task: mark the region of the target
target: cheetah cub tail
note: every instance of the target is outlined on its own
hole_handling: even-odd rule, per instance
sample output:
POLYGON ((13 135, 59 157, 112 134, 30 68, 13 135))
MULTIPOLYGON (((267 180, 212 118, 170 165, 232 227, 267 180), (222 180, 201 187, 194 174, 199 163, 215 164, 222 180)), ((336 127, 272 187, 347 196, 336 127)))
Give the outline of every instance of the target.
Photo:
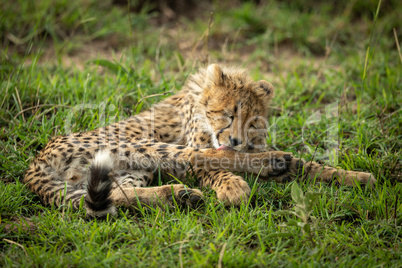
POLYGON ((106 151, 101 151, 96 154, 92 163, 90 167, 90 172, 88 180, 87 193, 85 197, 87 216, 92 217, 103 217, 107 215, 107 214, 114 215, 116 214, 116 208, 113 201, 110 197, 112 185, 112 180, 109 176, 109 174, 112 170, 114 165, 114 161, 110 154, 110 152, 106 151))

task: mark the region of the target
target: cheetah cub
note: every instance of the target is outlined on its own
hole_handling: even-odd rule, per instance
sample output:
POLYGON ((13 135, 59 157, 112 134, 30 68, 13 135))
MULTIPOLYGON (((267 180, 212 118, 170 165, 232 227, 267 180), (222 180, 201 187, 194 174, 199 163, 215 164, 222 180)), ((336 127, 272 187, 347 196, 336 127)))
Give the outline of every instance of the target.
POLYGON ((251 79, 244 70, 223 67, 213 64, 191 76, 182 90, 176 94, 155 105, 151 109, 114 124, 87 132, 54 137, 32 162, 26 173, 24 181, 30 189, 38 195, 45 204, 71 204, 74 209, 79 209, 81 200, 88 216, 99 217, 116 214, 116 206, 149 206, 182 204, 193 207, 202 202, 203 196, 200 190, 189 188, 181 184, 166 185, 157 187, 148 187, 151 183, 155 173, 161 172, 166 176, 174 176, 184 182, 188 177, 196 178, 201 187, 210 187, 215 191, 219 200, 229 205, 237 205, 248 200, 250 193, 250 187, 239 174, 253 173, 263 179, 272 179, 279 182, 289 181, 297 177, 304 178, 314 178, 326 182, 336 181, 341 184, 353 186, 356 182, 373 185, 376 181, 373 175, 369 173, 347 171, 325 166, 293 157, 291 153, 276 151, 266 151, 267 119, 269 104, 274 95, 274 88, 269 82, 262 80, 256 82, 251 79))

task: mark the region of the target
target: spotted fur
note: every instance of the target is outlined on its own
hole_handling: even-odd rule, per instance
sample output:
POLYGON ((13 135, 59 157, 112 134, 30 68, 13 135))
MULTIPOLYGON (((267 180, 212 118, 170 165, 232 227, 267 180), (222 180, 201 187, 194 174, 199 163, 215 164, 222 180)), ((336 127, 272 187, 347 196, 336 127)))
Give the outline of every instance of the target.
POLYGON ((26 173, 24 181, 31 190, 37 194, 45 204, 54 204, 58 206, 69 203, 77 210, 82 199, 88 215, 97 217, 116 213, 116 205, 136 206, 140 204, 150 206, 180 203, 193 207, 203 199, 201 191, 178 184, 150 187, 155 172, 159 170, 167 176, 172 175, 184 181, 188 173, 197 179, 200 187, 209 187, 216 191, 219 200, 228 204, 237 205, 248 200, 250 188, 239 174, 254 173, 265 179, 273 179, 280 182, 288 181, 303 173, 301 178, 314 178, 328 182, 336 181, 348 185, 354 185, 356 181, 372 185, 376 181, 370 173, 347 171, 324 166, 293 157, 290 153, 275 151, 266 151, 266 121, 269 104, 274 95, 274 90, 271 84, 263 80, 255 82, 242 70, 211 65, 190 77, 182 90, 176 94, 155 105, 151 109, 117 123, 85 133, 76 133, 53 138, 32 162, 26 173))

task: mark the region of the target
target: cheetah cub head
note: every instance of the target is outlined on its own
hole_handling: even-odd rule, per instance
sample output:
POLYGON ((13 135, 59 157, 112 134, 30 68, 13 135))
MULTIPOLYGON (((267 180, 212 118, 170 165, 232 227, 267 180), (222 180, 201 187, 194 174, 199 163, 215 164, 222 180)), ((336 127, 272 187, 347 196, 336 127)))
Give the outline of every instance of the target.
POLYGON ((253 153, 263 151, 266 145, 267 123, 268 110, 270 102, 274 95, 274 88, 269 82, 262 80, 256 82, 251 79, 244 70, 221 67, 215 64, 211 64, 206 70, 204 80, 203 90, 204 90, 201 103, 205 105, 207 118, 214 132, 217 144, 214 146, 221 150, 234 150, 253 153))

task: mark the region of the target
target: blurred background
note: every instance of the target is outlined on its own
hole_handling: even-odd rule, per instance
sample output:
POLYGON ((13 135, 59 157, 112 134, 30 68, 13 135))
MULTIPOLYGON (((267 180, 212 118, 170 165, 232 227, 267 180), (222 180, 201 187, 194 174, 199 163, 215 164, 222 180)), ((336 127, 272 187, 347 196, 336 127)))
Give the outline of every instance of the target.
POLYGON ((252 1, 219 1, 169 0, 165 1, 121 0, 39 0, 31 1, 17 0, 15 1, 2 1, 0 36, 2 69, 11 68, 30 55, 34 55, 42 63, 62 63, 82 67, 91 58, 103 57, 109 59, 117 59, 127 51, 153 61, 174 59, 180 61, 180 67, 190 60, 234 62, 250 65, 259 64, 262 71, 269 70, 271 64, 284 54, 288 58, 303 56, 311 56, 322 59, 332 51, 337 51, 346 46, 352 50, 365 52, 370 40, 383 49, 397 49, 393 34, 394 27, 400 35, 400 16, 402 11, 400 1, 395 0, 381 1, 377 22, 375 36, 370 38, 379 1, 375 0, 305 1, 300 0, 252 1))

